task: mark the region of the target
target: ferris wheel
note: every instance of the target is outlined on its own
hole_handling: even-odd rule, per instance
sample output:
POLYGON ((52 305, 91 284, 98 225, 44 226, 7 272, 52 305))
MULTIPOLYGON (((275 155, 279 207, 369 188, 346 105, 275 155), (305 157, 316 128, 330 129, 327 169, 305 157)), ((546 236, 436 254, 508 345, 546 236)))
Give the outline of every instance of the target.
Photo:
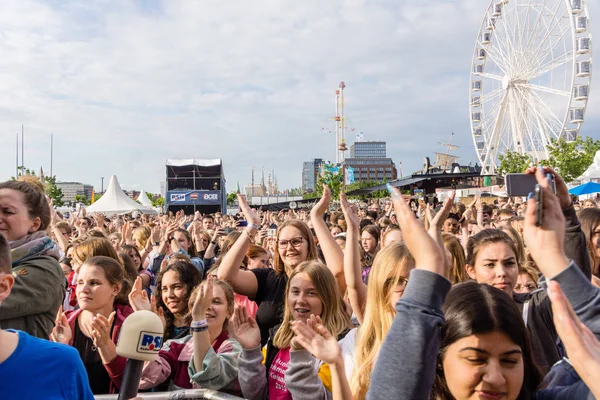
POLYGON ((548 145, 552 139, 563 137, 568 141, 575 141, 583 122, 590 89, 592 62, 592 47, 587 8, 584 0, 492 0, 486 11, 476 42, 473 58, 470 83, 470 112, 471 130, 476 152, 481 163, 483 175, 494 175, 499 156, 508 150, 529 155, 533 163, 548 158, 548 145))

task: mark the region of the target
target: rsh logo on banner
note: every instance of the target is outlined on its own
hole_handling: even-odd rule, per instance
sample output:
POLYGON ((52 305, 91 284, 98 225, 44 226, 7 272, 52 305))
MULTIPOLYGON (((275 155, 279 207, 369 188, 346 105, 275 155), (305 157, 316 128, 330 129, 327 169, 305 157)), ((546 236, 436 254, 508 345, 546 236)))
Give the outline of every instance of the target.
POLYGON ((178 202, 185 201, 186 197, 186 195, 184 194, 171 194, 170 197, 171 201, 174 202, 178 202))
POLYGON ((204 194, 203 197, 204 200, 218 200, 218 195, 216 194, 204 194))
POLYGON ((142 353, 158 353, 160 349, 162 344, 163 336, 161 333, 141 331, 140 333, 140 337, 137 348, 137 352, 142 353))

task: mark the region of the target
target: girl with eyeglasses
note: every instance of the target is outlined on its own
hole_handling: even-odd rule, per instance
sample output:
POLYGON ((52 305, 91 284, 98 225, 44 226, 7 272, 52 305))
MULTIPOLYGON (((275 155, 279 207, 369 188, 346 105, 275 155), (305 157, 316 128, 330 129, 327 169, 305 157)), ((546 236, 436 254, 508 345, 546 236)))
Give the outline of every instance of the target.
MULTIPOLYGON (((318 259, 317 248, 309 227, 304 222, 294 219, 287 220, 278 227, 273 269, 265 268, 246 271, 240 269, 248 248, 252 244, 259 229, 261 220, 256 211, 250 208, 242 196, 238 195, 240 206, 248 223, 242 234, 228 252, 223 257, 217 275, 219 279, 229 282, 236 293, 247 296, 258 304, 256 318, 261 334, 261 343, 266 344, 270 329, 282 321, 283 317, 285 294, 285 288, 289 277, 298 265, 305 261, 318 259)), ((335 241, 322 217, 329 205, 331 194, 329 188, 325 187, 324 195, 311 212, 311 220, 320 242, 325 261, 332 271, 342 293, 346 287, 340 287, 340 281, 343 282, 343 253, 335 241)))

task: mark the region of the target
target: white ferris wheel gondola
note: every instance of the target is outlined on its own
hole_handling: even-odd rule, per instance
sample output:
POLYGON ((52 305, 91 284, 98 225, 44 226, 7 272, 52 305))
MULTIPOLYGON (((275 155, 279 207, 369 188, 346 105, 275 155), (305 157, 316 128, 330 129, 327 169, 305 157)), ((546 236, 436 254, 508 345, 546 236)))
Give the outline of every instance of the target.
POLYGON ((569 141, 576 140, 583 122, 589 96, 592 70, 592 41, 589 28, 590 22, 585 0, 546 0, 542 2, 532 2, 528 0, 493 0, 488 5, 476 41, 471 70, 469 106, 472 136, 482 167, 482 175, 494 175, 499 156, 509 150, 529 155, 534 163, 548 157, 547 147, 553 139, 564 138, 569 141))

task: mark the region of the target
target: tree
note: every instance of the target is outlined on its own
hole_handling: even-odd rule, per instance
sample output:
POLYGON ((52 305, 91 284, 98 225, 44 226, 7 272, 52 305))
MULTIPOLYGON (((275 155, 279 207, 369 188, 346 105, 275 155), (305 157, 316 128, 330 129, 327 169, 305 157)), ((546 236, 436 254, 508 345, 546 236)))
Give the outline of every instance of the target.
POLYGON ((61 189, 56 185, 56 177, 54 176, 51 177, 47 176, 44 178, 46 185, 45 189, 46 193, 53 201, 54 206, 60 207, 64 204, 63 199, 63 193, 61 189))
POLYGON ((332 165, 326 165, 323 170, 318 176, 317 182, 315 186, 315 190, 311 193, 307 193, 302 197, 305 199, 321 198, 323 191, 323 185, 326 184, 330 189, 332 193, 332 199, 339 199, 339 195, 343 184, 343 169, 340 167, 336 173, 332 168, 332 165))
POLYGON ((156 208, 163 208, 164 206, 164 199, 161 195, 160 197, 158 197, 154 200, 152 202, 152 206, 156 208))
POLYGON ((582 175, 592 163, 596 153, 600 148, 600 140, 595 140, 589 137, 584 138, 578 137, 574 142, 568 142, 563 138, 552 141, 548 148, 549 157, 548 160, 540 161, 540 164, 551 167, 557 171, 567 183, 572 181, 582 175))
POLYGON ((90 202, 85 195, 75 195, 74 200, 75 203, 81 203, 84 205, 89 205, 90 203, 90 202))
POLYGON ((522 173, 532 164, 532 160, 530 156, 526 154, 522 154, 509 150, 504 154, 500 154, 498 157, 499 161, 499 165, 496 171, 498 175, 503 176, 509 173, 522 173))
POLYGON ((237 194, 236 192, 232 192, 228 194, 227 195, 226 199, 227 201, 227 205, 230 205, 234 204, 237 200, 237 194))

